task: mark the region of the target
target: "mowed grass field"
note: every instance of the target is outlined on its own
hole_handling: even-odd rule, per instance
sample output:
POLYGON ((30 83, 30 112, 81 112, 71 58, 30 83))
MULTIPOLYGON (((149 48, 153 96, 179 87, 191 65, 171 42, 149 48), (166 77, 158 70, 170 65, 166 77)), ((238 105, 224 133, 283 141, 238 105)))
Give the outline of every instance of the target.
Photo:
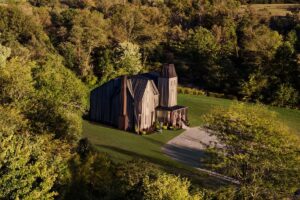
POLYGON ((292 11, 299 11, 300 9, 300 4, 251 4, 247 5, 242 5, 241 8, 241 12, 245 11, 246 8, 249 7, 258 13, 265 14, 266 14, 266 11, 270 13, 273 16, 284 16, 287 14, 292 14, 292 11))
MULTIPOLYGON (((229 106, 233 103, 235 103, 235 101, 230 100, 226 99, 210 97, 202 96, 187 95, 185 94, 179 94, 178 99, 178 104, 183 105, 185 105, 189 107, 189 120, 191 124, 191 126, 200 126, 203 124, 202 117, 200 117, 207 113, 212 109, 216 107, 221 107, 225 108, 229 106)), ((300 134, 300 111, 298 110, 283 108, 274 107, 270 106, 269 109, 276 112, 281 121, 291 128, 294 131, 300 134)))
MULTIPOLYGON (((165 131, 161 134, 155 133, 150 135, 140 136, 132 133, 126 132, 99 124, 84 121, 83 125, 84 137, 88 137, 90 141, 94 144, 95 148, 101 152, 105 152, 117 163, 123 162, 138 158, 146 160, 153 163, 166 170, 172 173, 179 174, 186 176, 194 180, 200 184, 212 188, 225 183, 221 181, 199 172, 189 167, 175 161, 163 154, 161 149, 163 145, 173 138, 182 133, 182 131, 165 131)), ((234 101, 225 99, 210 97, 178 94, 178 104, 188 106, 189 108, 189 119, 191 123, 191 126, 200 126, 203 122, 201 117, 215 107, 229 107, 234 101)), ((280 119, 294 130, 300 133, 300 111, 296 110, 280 108, 270 107, 270 109, 278 113, 280 119)))

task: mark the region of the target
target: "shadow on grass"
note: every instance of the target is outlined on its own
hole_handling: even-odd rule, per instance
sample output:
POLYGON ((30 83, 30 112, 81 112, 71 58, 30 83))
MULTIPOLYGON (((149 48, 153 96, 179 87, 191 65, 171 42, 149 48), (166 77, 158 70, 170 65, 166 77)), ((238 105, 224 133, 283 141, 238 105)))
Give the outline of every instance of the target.
POLYGON ((127 131, 121 130, 115 126, 105 123, 97 122, 93 121, 85 120, 88 124, 96 126, 103 127, 109 129, 115 130, 120 132, 129 133, 127 134, 138 135, 132 131, 127 131))
MULTIPOLYGON (((142 137, 146 140, 147 140, 152 143, 156 145, 161 146, 165 145, 165 142, 162 142, 152 138, 148 136, 147 136, 142 137)), ((156 133, 154 134, 158 134, 160 133, 156 133)))
MULTIPOLYGON (((221 186, 228 185, 229 183, 214 177, 202 172, 200 172, 192 168, 186 167, 185 167, 181 164, 173 164, 167 161, 161 159, 155 158, 137 153, 138 152, 129 151, 121 148, 105 145, 95 145, 101 148, 103 148, 114 151, 115 152, 136 158, 142 159, 157 165, 165 171, 174 174, 189 178, 194 184, 198 184, 199 185, 204 186, 210 189, 215 189, 221 186)), ((195 153, 194 150, 185 150, 183 155, 186 155, 186 153, 195 153)), ((174 148, 179 148, 177 147, 171 147, 174 148)), ((200 163, 200 160, 197 161, 200 163)))
POLYGON ((163 148, 163 152, 172 158, 178 161, 186 164, 192 167, 201 167, 200 162, 200 158, 205 156, 205 152, 198 149, 190 148, 189 148, 185 146, 184 147, 177 145, 166 144, 163 148))

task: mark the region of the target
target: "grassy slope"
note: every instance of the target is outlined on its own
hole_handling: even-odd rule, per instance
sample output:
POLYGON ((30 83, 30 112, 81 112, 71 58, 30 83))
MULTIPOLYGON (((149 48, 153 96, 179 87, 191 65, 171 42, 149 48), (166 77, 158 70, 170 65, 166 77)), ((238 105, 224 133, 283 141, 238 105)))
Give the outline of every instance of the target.
POLYGON ((104 126, 99 124, 93 124, 84 120, 84 132, 85 136, 88 136, 91 141, 95 144, 96 148, 111 155, 114 160, 120 162, 129 160, 132 158, 139 157, 149 159, 155 163, 173 162, 166 155, 161 154, 160 150, 161 146, 174 137, 175 137, 183 131, 164 131, 163 134, 156 134, 143 136, 139 136, 135 134, 131 133, 124 132, 113 128, 104 126))
MULTIPOLYGON (((185 95, 179 94, 178 103, 182 105, 187 105, 189 108, 189 119, 192 126, 198 126, 202 124, 203 123, 201 117, 204 114, 214 107, 218 106, 221 107, 227 107, 235 101, 225 99, 202 96, 185 95)), ((296 131, 300 134, 300 111, 298 110, 289 109, 274 107, 270 107, 270 109, 278 113, 278 117, 287 125, 291 128, 296 131)))
MULTIPOLYGON (((180 134, 183 131, 164 131, 163 134, 155 134, 144 136, 140 136, 130 133, 125 132, 98 124, 94 124, 84 120, 83 128, 84 130, 84 136, 88 137, 99 151, 108 153, 115 162, 123 162, 135 158, 142 158, 154 163, 170 172, 183 175, 188 177, 200 184, 211 188, 223 183, 220 181, 207 176, 206 174, 202 174, 182 164, 176 162, 162 153, 161 148, 165 143, 180 134)), ((189 118, 192 126, 197 126, 202 124, 201 116, 217 106, 226 107, 233 103, 233 101, 224 99, 202 96, 184 95, 180 94, 178 97, 178 104, 189 106, 189 118)), ((271 109, 277 112, 282 121, 300 133, 300 111, 280 108, 272 108, 271 109)))
POLYGON ((225 183, 213 177, 210 177, 206 174, 197 171, 189 167, 175 161, 170 158, 162 153, 161 148, 165 143, 183 132, 181 131, 164 131, 163 134, 155 134, 144 136, 140 136, 130 133, 125 132, 98 124, 91 123, 87 121, 84 121, 83 126, 84 132, 84 136, 88 137, 92 142, 98 151, 108 153, 115 162, 122 162, 138 158, 147 160, 155 164, 159 167, 171 173, 178 174, 182 176, 187 177, 192 180, 194 184, 199 184, 211 189, 213 189, 225 183))
POLYGON ((291 10, 298 9, 300 9, 300 4, 253 4, 249 5, 242 5, 241 8, 242 13, 247 7, 247 6, 251 6, 249 7, 254 10, 258 13, 261 14, 265 14, 266 11, 270 13, 273 16, 284 16, 287 14, 292 14, 291 10))

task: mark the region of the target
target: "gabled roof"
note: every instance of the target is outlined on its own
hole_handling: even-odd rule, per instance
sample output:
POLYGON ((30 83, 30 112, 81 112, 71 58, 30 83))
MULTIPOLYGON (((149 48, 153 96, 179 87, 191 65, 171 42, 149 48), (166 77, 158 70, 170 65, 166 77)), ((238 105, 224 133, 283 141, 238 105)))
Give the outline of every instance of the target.
POLYGON ((145 90, 149 80, 147 79, 141 78, 135 77, 137 78, 132 78, 130 79, 131 81, 133 92, 133 96, 135 100, 139 101, 143 98, 145 90))
POLYGON ((160 75, 160 73, 156 72, 149 72, 147 73, 142 74, 138 75, 149 79, 153 81, 156 85, 157 87, 158 83, 158 79, 160 75))
POLYGON ((155 95, 159 95, 159 92, 153 80, 151 80, 142 76, 133 76, 135 77, 131 77, 127 82, 127 86, 129 91, 134 99, 139 101, 140 100, 143 98, 148 82, 152 87, 155 95))
MULTIPOLYGON (((148 83, 151 84, 152 87, 155 95, 159 95, 159 92, 157 88, 159 73, 153 72, 149 72, 151 73, 146 73, 137 75, 129 76, 127 80, 127 87, 130 94, 136 101, 140 101, 143 97, 148 83)), ((121 87, 121 77, 120 77, 113 79, 96 88, 92 91, 92 93, 97 90, 101 88, 110 88, 110 94, 114 97, 120 93, 121 87)))

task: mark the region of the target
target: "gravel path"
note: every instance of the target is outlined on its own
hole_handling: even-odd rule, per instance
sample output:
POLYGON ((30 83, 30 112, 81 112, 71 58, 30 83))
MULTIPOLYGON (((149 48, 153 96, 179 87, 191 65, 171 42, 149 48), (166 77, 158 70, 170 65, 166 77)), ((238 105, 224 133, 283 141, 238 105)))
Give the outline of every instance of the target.
POLYGON ((195 127, 191 128, 187 127, 184 127, 186 130, 180 135, 174 138, 164 145, 162 149, 165 154, 169 156, 173 159, 193 167, 198 170, 219 178, 233 183, 238 184, 238 181, 226 176, 219 174, 218 173, 201 168, 201 164, 200 160, 204 155, 204 151, 209 145, 214 144, 221 146, 217 141, 216 137, 210 135, 206 130, 199 127, 195 127))

